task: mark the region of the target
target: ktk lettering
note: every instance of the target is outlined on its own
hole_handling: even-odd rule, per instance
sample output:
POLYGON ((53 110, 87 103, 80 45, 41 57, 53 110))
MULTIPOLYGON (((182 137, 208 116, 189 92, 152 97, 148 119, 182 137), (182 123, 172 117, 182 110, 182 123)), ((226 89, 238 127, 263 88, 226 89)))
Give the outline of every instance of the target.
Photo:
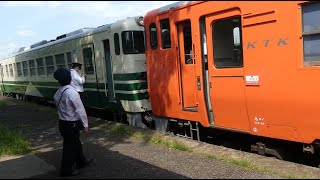
MULTIPOLYGON (((280 38, 277 42, 277 46, 286 45, 287 45, 287 42, 288 38, 284 39, 280 38)), ((265 46, 266 48, 273 44, 274 44, 273 42, 275 41, 271 40, 263 40, 264 44, 264 48, 265 46)), ((247 49, 252 48, 256 48, 256 45, 257 41, 253 41, 255 42, 248 42, 247 49)))

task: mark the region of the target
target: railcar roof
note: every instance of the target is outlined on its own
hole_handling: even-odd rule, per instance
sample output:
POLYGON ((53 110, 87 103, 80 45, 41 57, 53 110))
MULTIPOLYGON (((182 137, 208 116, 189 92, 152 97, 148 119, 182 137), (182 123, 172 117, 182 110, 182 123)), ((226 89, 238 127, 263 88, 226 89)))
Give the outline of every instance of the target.
POLYGON ((164 6, 160 8, 159 7, 159 12, 163 12, 169 10, 173 8, 176 8, 184 5, 189 4, 193 2, 197 2, 195 1, 180 1, 175 3, 174 3, 164 6))
POLYGON ((90 35, 99 33, 107 30, 110 29, 113 24, 120 23, 128 19, 134 19, 140 16, 136 16, 132 17, 129 17, 125 19, 119 20, 113 23, 103 25, 96 28, 83 28, 83 32, 78 33, 73 35, 50 42, 47 43, 33 48, 28 49, 24 51, 16 53, 17 54, 9 55, 9 56, 2 59, 0 61, 15 56, 28 52, 50 46, 75 39, 83 37, 90 35))

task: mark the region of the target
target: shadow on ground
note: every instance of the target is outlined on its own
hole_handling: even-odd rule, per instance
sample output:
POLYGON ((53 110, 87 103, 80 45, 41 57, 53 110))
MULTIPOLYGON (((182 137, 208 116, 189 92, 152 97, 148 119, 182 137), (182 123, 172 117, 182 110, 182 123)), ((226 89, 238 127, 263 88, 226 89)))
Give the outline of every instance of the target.
MULTIPOLYGON (((83 144, 84 152, 89 156, 95 158, 95 160, 93 164, 85 169, 77 176, 70 178, 85 179, 148 179, 186 179, 187 177, 177 174, 144 162, 121 154, 115 151, 111 151, 99 145, 94 144, 90 143, 83 144)), ((60 177, 58 176, 60 164, 61 156, 61 149, 52 151, 48 152, 40 153, 35 154, 42 159, 49 160, 48 164, 51 164, 56 167, 56 170, 47 173, 42 175, 32 177, 29 179, 59 179, 60 177)))
MULTIPOLYGON (((81 135, 81 139, 83 143, 83 150, 86 155, 95 159, 95 162, 89 167, 84 169, 80 175, 71 178, 89 179, 87 178, 96 179, 110 179, 114 178, 121 179, 133 178, 154 179, 158 178, 161 179, 167 178, 182 179, 188 178, 186 177, 169 171, 131 157, 121 154, 116 151, 108 150, 117 144, 123 144, 130 143, 125 136, 121 136, 106 138, 109 135, 103 130, 93 128, 98 126, 102 123, 100 122, 91 122, 93 130, 87 135, 81 135)), ((59 179, 59 171, 62 152, 62 139, 58 131, 57 113, 53 109, 46 111, 40 111, 19 102, 17 104, 13 104, 0 108, 0 123, 20 131, 30 140, 36 155, 50 164, 57 168, 56 169, 45 174, 29 177, 32 179, 59 179)), ((9 163, 11 161, 16 161, 19 159, 13 159, 4 162, 9 163)))

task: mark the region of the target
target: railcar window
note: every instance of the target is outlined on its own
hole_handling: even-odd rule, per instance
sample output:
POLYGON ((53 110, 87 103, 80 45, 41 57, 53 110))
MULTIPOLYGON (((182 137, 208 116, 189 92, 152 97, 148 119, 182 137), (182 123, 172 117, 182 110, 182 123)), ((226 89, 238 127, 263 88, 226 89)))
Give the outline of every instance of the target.
POLYGON ((160 21, 161 35, 162 45, 162 49, 171 48, 171 44, 170 29, 170 25, 168 17, 167 19, 164 19, 160 21))
POLYGON ((90 48, 84 48, 83 51, 84 61, 85 69, 85 73, 89 75, 90 74, 94 74, 94 70, 93 63, 92 54, 93 56, 92 49, 90 48))
POLYGON ((35 64, 34 60, 29 60, 30 75, 31 76, 36 76, 35 64))
POLYGON ((11 77, 13 77, 13 65, 11 64, 9 64, 10 76, 11 77))
POLYGON ((6 69, 6 76, 9 77, 9 72, 8 65, 5 65, 6 69))
POLYGON ((28 62, 27 61, 23 61, 22 63, 23 73, 24 77, 29 76, 28 67, 28 62))
POLYGON ((17 62, 16 67, 17 65, 17 73, 18 77, 22 76, 22 73, 21 62, 17 62))
POLYGON ((123 53, 126 54, 141 54, 145 53, 144 35, 143 31, 123 31, 121 34, 122 41, 122 45, 123 53))
POLYGON ((66 54, 67 58, 68 68, 71 69, 72 65, 72 59, 71 52, 67 52, 66 54))
POLYGON ((16 77, 17 76, 17 72, 16 63, 11 64, 13 65, 13 77, 16 77))
POLYGON ((118 55, 120 54, 120 46, 119 37, 118 33, 115 33, 114 36, 114 42, 115 50, 115 54, 118 55))
POLYGON ((46 64, 47 76, 53 75, 54 71, 54 67, 53 56, 49 56, 45 57, 46 64))
POLYGON ((16 63, 13 63, 13 64, 14 77, 18 76, 17 75, 17 70, 16 63))
POLYGON ((317 65, 318 67, 320 64, 320 50, 319 52, 320 46, 320 5, 319 1, 314 3, 304 4, 302 6, 302 22, 303 26, 302 27, 303 43, 304 61, 304 65, 309 66, 317 65))
POLYGON ((45 75, 44 67, 44 63, 43 58, 38 58, 36 59, 37 67, 38 76, 43 75, 45 75))
POLYGON ((34 60, 29 60, 30 75, 31 76, 36 76, 35 65, 34 60))
POLYGON ((65 63, 64 54, 57 54, 56 56, 55 54, 57 68, 61 68, 65 67, 65 63))
POLYGON ((150 46, 152 50, 157 49, 158 45, 157 32, 156 24, 154 23, 152 23, 149 28, 150 40, 150 46))
POLYGON ((213 23, 212 31, 213 35, 214 59, 214 63, 215 67, 220 68, 232 68, 243 67, 242 49, 241 26, 241 20, 240 16, 236 16, 238 17, 234 17, 217 21, 213 23))

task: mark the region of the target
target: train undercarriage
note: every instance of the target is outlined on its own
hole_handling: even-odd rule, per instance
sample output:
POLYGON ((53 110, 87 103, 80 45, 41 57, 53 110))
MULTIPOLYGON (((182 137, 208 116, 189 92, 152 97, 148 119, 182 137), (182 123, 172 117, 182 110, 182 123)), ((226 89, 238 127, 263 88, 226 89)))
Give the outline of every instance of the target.
MULTIPOLYGON (((158 130, 158 132, 160 128, 162 132, 169 132, 177 136, 216 145, 234 149, 247 152, 256 153, 263 156, 272 157, 276 158, 280 160, 288 161, 306 165, 320 168, 320 141, 316 141, 311 144, 306 144, 262 137, 219 129, 203 127, 200 123, 191 121, 173 119, 169 119, 161 118, 163 120, 167 123, 158 123, 162 127, 154 127, 154 130, 158 130), (165 131, 164 129, 163 124, 167 124, 165 131)), ((149 116, 149 121, 151 119, 149 116)), ((155 120, 159 120, 159 118, 155 120)))

